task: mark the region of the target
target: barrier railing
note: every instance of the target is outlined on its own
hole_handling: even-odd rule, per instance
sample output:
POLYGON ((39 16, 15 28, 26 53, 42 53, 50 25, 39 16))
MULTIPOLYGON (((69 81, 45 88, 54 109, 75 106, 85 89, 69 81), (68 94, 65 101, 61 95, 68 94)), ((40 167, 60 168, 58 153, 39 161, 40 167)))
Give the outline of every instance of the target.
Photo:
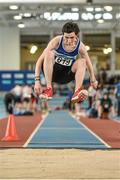
POLYGON ((0 91, 8 91, 13 88, 16 84, 25 84, 23 83, 32 84, 34 81, 34 72, 32 71, 20 70, 22 71, 13 70, 15 71, 0 71, 0 91))

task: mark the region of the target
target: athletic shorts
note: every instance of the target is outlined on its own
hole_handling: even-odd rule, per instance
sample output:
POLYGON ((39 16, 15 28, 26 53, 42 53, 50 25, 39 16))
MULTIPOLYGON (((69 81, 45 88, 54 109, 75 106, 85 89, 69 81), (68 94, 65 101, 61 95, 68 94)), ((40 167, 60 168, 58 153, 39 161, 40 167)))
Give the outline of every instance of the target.
POLYGON ((55 63, 53 67, 53 74, 52 81, 60 84, 65 84, 70 82, 74 80, 75 78, 75 73, 72 72, 71 69, 72 66, 64 66, 57 63, 55 63))

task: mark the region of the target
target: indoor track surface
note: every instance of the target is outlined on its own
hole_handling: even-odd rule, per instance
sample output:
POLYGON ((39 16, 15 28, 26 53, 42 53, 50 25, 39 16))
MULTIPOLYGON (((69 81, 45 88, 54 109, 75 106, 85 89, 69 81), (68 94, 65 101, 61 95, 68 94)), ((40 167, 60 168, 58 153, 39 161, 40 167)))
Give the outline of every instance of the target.
MULTIPOLYGON (((57 97, 52 99, 49 103, 52 110, 48 113, 44 115, 40 112, 34 113, 34 116, 14 116, 14 120, 17 132, 19 139, 18 141, 10 142, 6 142, 0 141, 0 147, 15 147, 38 148, 87 148, 87 149, 91 148, 99 149, 116 148, 120 148, 120 125, 119 121, 108 120, 104 119, 101 120, 84 117, 82 117, 79 119, 75 119, 71 113, 67 111, 59 109, 53 109, 56 105, 61 107, 64 100, 64 98, 59 98, 57 97)), ((0 124, 0 139, 2 139, 5 135, 8 119, 1 117, 0 124)))

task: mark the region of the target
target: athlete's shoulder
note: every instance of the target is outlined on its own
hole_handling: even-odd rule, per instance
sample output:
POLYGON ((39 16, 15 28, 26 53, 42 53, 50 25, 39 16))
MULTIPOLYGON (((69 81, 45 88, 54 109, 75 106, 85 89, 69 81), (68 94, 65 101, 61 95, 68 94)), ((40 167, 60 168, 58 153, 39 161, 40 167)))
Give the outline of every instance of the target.
POLYGON ((81 40, 80 43, 81 47, 85 47, 85 45, 81 40))
POLYGON ((53 37, 50 41, 49 44, 57 44, 55 45, 59 44, 61 37, 62 36, 57 36, 53 37))
POLYGON ((52 47, 52 49, 53 49, 57 48, 61 40, 61 37, 63 37, 59 35, 55 37, 49 42, 48 47, 52 47))
POLYGON ((58 41, 63 37, 61 35, 59 35, 55 36, 52 40, 54 41, 58 41))
POLYGON ((79 50, 82 51, 86 48, 85 44, 81 41, 80 40, 80 45, 79 50))

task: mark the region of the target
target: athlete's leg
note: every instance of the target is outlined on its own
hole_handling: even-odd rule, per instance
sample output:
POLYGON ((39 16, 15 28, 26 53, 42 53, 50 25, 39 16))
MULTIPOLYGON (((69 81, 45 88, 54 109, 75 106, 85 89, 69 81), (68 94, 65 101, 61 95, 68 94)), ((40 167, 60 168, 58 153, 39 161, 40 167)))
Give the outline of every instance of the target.
POLYGON ((85 74, 86 66, 86 60, 84 59, 78 59, 73 65, 71 70, 75 73, 75 92, 72 97, 71 101, 74 103, 85 100, 88 96, 88 94, 87 90, 81 90, 81 86, 82 86, 85 74))
POLYGON ((50 51, 49 51, 45 54, 44 59, 43 66, 46 83, 46 87, 47 86, 44 90, 42 94, 41 93, 39 97, 45 99, 51 99, 53 95, 52 86, 52 78, 53 72, 54 58, 54 52, 50 51))
POLYGON ((44 64, 43 65, 45 78, 47 87, 52 87, 52 76, 53 72, 54 58, 54 52, 52 51, 48 51, 45 55, 44 60, 44 64))
POLYGON ((84 59, 80 59, 76 60, 76 61, 73 65, 71 70, 73 70, 71 71, 75 73, 75 91, 79 89, 79 87, 80 89, 83 83, 84 78, 86 69, 86 60, 84 59))

